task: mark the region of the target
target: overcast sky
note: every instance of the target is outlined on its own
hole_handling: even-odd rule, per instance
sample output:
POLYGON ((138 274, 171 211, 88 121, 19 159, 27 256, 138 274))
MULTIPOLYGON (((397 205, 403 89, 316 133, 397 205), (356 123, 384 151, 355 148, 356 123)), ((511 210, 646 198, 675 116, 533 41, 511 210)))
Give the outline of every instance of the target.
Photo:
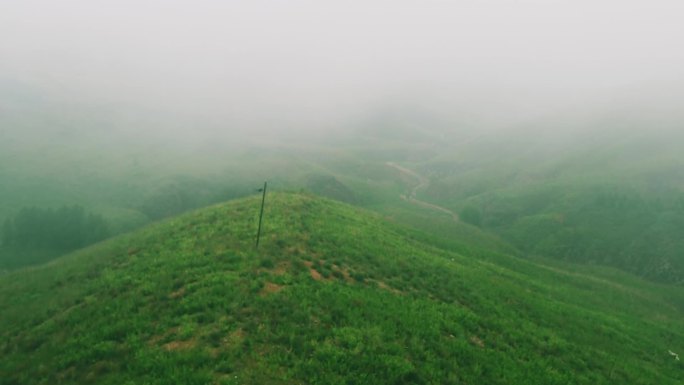
POLYGON ((641 89, 658 92, 684 83, 684 0, 669 0, 245 0, 1 0, 0 5, 0 79, 24 82, 52 95, 211 115, 218 117, 254 119, 323 119, 355 112, 396 99, 411 99, 443 109, 500 110, 512 115, 531 115, 598 98, 617 98, 623 93, 641 89))

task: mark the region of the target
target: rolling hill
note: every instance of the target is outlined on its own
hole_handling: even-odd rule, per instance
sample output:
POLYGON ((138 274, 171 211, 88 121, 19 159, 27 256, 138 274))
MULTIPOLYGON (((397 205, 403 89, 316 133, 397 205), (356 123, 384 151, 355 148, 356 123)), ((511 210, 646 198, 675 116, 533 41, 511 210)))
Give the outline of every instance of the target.
POLYGON ((268 195, 261 247, 253 248, 259 198, 251 197, 214 206, 163 221, 68 255, 45 265, 0 275, 0 384, 508 384, 680 384, 684 376, 684 365, 669 353, 684 353, 684 296, 677 287, 648 283, 616 270, 569 266, 525 260, 479 246, 469 247, 389 222, 380 215, 334 201, 304 194, 278 193, 268 195))
POLYGON ((684 150, 681 131, 651 122, 630 122, 639 127, 652 127, 651 132, 644 129, 627 130, 617 121, 594 119, 590 127, 564 134, 550 125, 525 132, 485 136, 454 147, 432 158, 418 162, 402 162, 403 166, 413 169, 431 182, 427 188, 418 191, 419 198, 458 212, 464 220, 500 237, 527 255, 537 255, 571 262, 612 266, 655 281, 679 284, 684 283, 684 243, 681 232, 684 221, 684 180, 682 154, 684 150))

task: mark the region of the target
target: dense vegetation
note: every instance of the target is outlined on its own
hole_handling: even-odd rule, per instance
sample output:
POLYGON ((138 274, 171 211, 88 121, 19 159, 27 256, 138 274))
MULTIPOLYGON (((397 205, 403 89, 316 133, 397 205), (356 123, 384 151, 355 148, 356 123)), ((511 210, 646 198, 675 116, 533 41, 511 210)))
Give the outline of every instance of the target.
POLYGON ((539 264, 472 246, 465 252, 461 245, 386 222, 377 215, 335 202, 305 195, 279 193, 268 196, 262 245, 257 251, 252 244, 260 199, 255 197, 194 212, 78 252, 43 267, 0 276, 0 384, 112 384, 133 383, 234 384, 241 383, 316 384, 401 383, 422 384, 465 383, 508 384, 679 384, 684 376, 684 366, 667 352, 684 352, 684 298, 677 288, 647 283, 615 271, 539 264))
POLYGON ((684 138, 679 133, 670 131, 648 133, 619 131, 607 133, 601 130, 582 132, 564 138, 554 130, 541 130, 510 136, 484 136, 426 161, 405 163, 430 179, 430 185, 418 193, 422 198, 445 206, 460 213, 462 220, 499 235, 526 253, 575 262, 609 265, 658 281, 672 283, 684 283, 684 241, 680 233, 684 223, 684 163, 682 158, 684 138))
POLYGON ((35 207, 24 208, 18 212, 16 216, 7 219, 4 223, 0 237, 0 268, 16 267, 45 261, 66 252, 78 249, 106 238, 109 234, 108 225, 101 215, 89 213, 81 206, 76 205, 72 206, 65 206, 55 209, 43 209, 35 207))
POLYGON ((684 211, 677 199, 666 202, 659 200, 651 200, 624 187, 609 188, 603 189, 592 187, 582 189, 575 186, 557 186, 537 189, 530 189, 518 196, 491 197, 491 203, 483 212, 482 225, 497 231, 519 248, 534 254, 564 259, 568 261, 616 266, 642 276, 665 282, 684 283, 684 240, 681 236, 681 230, 684 226, 684 211))

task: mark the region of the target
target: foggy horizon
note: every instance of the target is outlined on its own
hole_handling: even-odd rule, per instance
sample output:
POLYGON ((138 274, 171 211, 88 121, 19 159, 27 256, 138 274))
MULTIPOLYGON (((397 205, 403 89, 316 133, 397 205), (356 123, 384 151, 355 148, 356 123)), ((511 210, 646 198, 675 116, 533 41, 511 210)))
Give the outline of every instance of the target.
POLYGON ((451 118, 471 117, 485 126, 509 126, 575 110, 632 109, 634 105, 676 113, 676 105, 684 99, 684 51, 675 46, 684 39, 684 27, 680 19, 684 5, 677 1, 447 1, 383 1, 319 2, 304 0, 287 2, 267 1, 140 1, 96 2, 77 0, 56 3, 44 0, 4 2, 0 9, 0 84, 23 87, 47 100, 110 109, 119 115, 130 112, 171 117, 182 116, 196 123, 194 130, 243 131, 325 131, 388 107, 411 106, 451 118))

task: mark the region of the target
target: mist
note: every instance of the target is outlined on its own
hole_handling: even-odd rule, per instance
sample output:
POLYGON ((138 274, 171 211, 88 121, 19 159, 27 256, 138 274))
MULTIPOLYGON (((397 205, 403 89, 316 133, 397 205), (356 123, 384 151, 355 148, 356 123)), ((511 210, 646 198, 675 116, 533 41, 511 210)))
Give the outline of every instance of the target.
POLYGON ((4 1, 0 7, 0 140, 0 220, 33 205, 56 208, 64 204, 79 204, 106 217, 118 229, 130 229, 141 223, 249 193, 253 185, 269 179, 276 188, 304 188, 366 206, 381 204, 408 180, 387 167, 386 162, 408 162, 434 184, 424 192, 455 211, 486 186, 583 178, 595 171, 597 181, 608 175, 633 175, 632 168, 650 176, 636 183, 642 191, 647 180, 667 180, 667 188, 678 190, 677 169, 681 164, 684 91, 684 51, 677 46, 684 36, 680 18, 684 5, 677 1, 503 1, 308 1, 141 1, 4 1), (156 207, 153 202, 168 202, 167 207, 156 207))
POLYGON ((0 0, 0 384, 248 384, 291 383, 330 384, 682 384, 684 341, 684 28, 683 0, 0 0))
MULTIPOLYGON (((518 127, 525 122, 572 110, 612 109, 630 105, 659 106, 664 100, 681 102, 684 79, 684 51, 677 47, 684 37, 681 20, 684 4, 678 1, 540 1, 536 0, 438 1, 235 1, 50 1, 5 1, 0 7, 0 84, 11 84, 63 109, 67 104, 72 112, 106 110, 117 127, 135 127, 136 136, 156 131, 181 140, 194 136, 279 135, 295 132, 322 133, 345 130, 353 123, 386 108, 416 108, 452 120, 467 119, 483 126, 518 127)), ((2 92, 4 105, 11 104, 18 92, 2 92)))

